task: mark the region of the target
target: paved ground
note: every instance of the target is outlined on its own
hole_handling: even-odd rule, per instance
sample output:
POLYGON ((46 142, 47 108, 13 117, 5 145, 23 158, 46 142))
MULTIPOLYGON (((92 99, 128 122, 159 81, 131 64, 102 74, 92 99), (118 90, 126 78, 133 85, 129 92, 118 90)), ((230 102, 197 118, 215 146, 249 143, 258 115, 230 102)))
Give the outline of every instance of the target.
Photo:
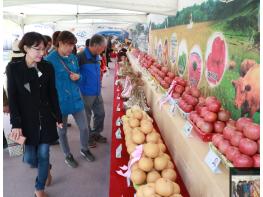
MULTIPOLYGON (((111 119, 112 115, 113 84, 114 69, 112 64, 108 75, 104 76, 102 92, 104 100, 104 104, 106 113, 104 132, 102 134, 108 138, 108 144, 99 144, 96 148, 91 150, 96 157, 96 161, 91 163, 84 160, 80 157, 79 150, 79 133, 76 124, 70 115, 69 122, 73 124, 69 131, 69 140, 71 151, 76 159, 79 163, 79 167, 75 169, 69 168, 64 162, 64 157, 59 145, 51 146, 51 162, 53 165, 52 171, 53 181, 51 186, 46 188, 46 190, 50 197, 107 197, 109 189, 109 180, 110 158, 111 129, 112 125, 111 119)), ((22 157, 14 158, 10 158, 7 150, 4 150, 3 157, 3 197, 33 197, 34 189, 34 182, 36 175, 36 170, 29 168, 26 164, 22 163, 22 157)), ((8 118, 4 118, 4 128, 8 128, 8 118)))

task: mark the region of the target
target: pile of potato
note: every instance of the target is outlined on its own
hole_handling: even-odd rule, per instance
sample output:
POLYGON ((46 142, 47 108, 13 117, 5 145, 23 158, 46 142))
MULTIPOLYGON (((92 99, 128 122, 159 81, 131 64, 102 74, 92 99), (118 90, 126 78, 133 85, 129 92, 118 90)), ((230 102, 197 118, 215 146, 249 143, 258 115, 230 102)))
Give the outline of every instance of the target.
POLYGON ((130 155, 135 149, 137 145, 143 145, 143 152, 140 160, 133 164, 131 168, 131 179, 133 183, 140 186, 136 194, 137 197, 164 196, 164 197, 168 196, 177 197, 181 196, 180 193, 180 189, 179 185, 175 182, 177 175, 170 157, 166 152, 166 147, 161 139, 160 134, 156 132, 153 126, 153 121, 151 117, 149 117, 147 113, 143 111, 137 106, 133 106, 132 108, 127 110, 125 115, 122 117, 124 134, 125 134, 125 139, 127 151, 130 155))

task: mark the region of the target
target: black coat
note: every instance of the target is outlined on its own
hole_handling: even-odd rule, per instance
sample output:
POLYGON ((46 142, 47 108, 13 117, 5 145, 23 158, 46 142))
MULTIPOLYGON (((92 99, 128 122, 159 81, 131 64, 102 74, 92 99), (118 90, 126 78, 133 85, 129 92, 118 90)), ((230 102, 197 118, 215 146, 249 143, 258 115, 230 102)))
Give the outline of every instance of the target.
POLYGON ((31 145, 37 145, 41 143, 49 143, 58 139, 56 124, 55 122, 62 123, 62 115, 59 106, 57 93, 55 85, 55 76, 53 66, 48 62, 43 60, 37 64, 38 71, 34 68, 28 68, 25 61, 25 57, 21 61, 9 63, 7 67, 7 76, 8 98, 10 113, 10 121, 12 125, 12 128, 21 128, 23 134, 26 138, 26 144, 31 145), (39 78, 39 74, 43 73, 39 78))

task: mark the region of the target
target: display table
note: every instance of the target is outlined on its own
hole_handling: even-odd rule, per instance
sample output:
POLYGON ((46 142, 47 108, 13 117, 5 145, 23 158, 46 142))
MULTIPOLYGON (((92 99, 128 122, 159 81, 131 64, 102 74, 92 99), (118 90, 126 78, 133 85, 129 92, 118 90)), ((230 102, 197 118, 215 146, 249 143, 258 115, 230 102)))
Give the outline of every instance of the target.
MULTIPOLYGON (((156 91, 156 89, 148 79, 144 75, 143 79, 145 83, 144 88, 148 104, 152 109, 153 116, 157 123, 165 143, 168 148, 182 177, 190 196, 197 197, 218 197, 229 196, 229 172, 221 163, 220 166, 221 173, 217 174, 211 171, 204 161, 209 149, 208 143, 201 141, 196 134, 192 132, 192 137, 187 137, 182 130, 186 122, 177 111, 174 116, 169 112, 170 105, 165 103, 161 110, 158 103, 162 95, 160 92, 156 91)), ((142 71, 142 69, 138 62, 138 60, 129 53, 127 54, 134 71, 142 71)))
MULTIPOLYGON (((117 97, 121 94, 121 88, 118 86, 114 85, 113 111, 112 116, 112 136, 111 151, 110 174, 110 176, 109 197, 133 197, 136 192, 132 185, 132 182, 130 187, 128 187, 127 183, 127 179, 121 176, 116 173, 116 169, 118 171, 120 166, 127 165, 129 160, 129 155, 126 150, 127 150, 125 144, 124 133, 122 127, 123 126, 116 126, 116 122, 118 118, 125 114, 125 112, 123 108, 123 100, 121 97, 118 101, 117 97), (121 143, 122 145, 122 149, 121 158, 116 158, 116 149, 121 143), (121 133, 122 139, 116 139, 115 134, 115 133, 119 127, 121 129, 121 133), (116 111, 118 104, 120 108, 120 111, 116 111), (119 89, 119 91, 116 90, 119 89)), ((189 197, 189 193, 188 193, 178 169, 177 168, 177 162, 176 164, 173 160, 173 163, 175 163, 175 169, 177 173, 177 177, 176 181, 179 185, 181 190, 181 194, 185 197, 189 197)), ((116 73, 118 66, 118 64, 116 64, 115 69, 115 73, 114 82, 115 82, 117 78, 116 73)), ((159 132, 160 132, 158 127, 155 121, 154 122, 154 127, 158 133, 159 132)), ((171 152, 170 154, 168 150, 168 154, 171 155, 171 152)))

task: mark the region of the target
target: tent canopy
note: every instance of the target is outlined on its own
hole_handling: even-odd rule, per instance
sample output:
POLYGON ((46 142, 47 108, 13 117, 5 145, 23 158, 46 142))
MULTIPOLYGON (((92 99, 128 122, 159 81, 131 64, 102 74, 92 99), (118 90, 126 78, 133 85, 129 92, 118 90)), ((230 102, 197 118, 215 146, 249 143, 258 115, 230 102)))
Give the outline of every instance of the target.
POLYGON ((147 16, 149 13, 165 15, 176 15, 178 4, 178 0, 135 0, 131 1, 123 0, 90 0, 86 1, 72 0, 60 0, 58 4, 54 4, 54 0, 40 0, 36 1, 32 0, 4 0, 3 2, 4 18, 23 25, 27 24, 51 22, 70 21, 80 22, 84 19, 90 19, 92 23, 100 23, 104 19, 111 23, 114 21, 116 22, 131 23, 147 23, 147 16))

